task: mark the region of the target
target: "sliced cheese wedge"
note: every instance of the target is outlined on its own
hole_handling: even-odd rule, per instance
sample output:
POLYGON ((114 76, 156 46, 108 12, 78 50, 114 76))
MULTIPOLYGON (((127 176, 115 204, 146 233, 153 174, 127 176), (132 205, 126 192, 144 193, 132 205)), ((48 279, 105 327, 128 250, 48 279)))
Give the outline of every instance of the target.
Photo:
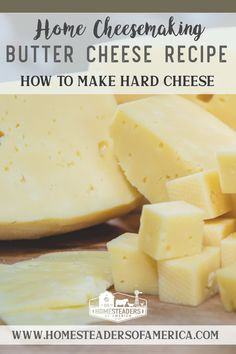
POLYGON ((84 307, 74 308, 42 310, 37 310, 26 312, 12 312, 6 313, 2 316, 2 320, 5 324, 12 325, 73 325, 87 325, 91 323, 99 322, 99 320, 90 316, 89 315, 89 311, 87 306, 82 306, 84 307))
POLYGON ((112 217, 125 213, 134 208, 139 202, 139 195, 128 183, 122 173, 113 154, 112 141, 109 136, 109 129, 116 106, 114 97, 107 95, 4 95, 0 95, 0 192, 1 196, 0 209, 0 239, 12 239, 35 238, 72 231, 105 221, 112 217))
POLYGON ((47 255, 34 259, 16 263, 12 265, 0 265, 0 316, 5 313, 12 312, 34 310, 41 310, 65 308, 86 305, 88 300, 97 296, 112 285, 112 279, 110 262, 106 251, 84 251, 80 252, 66 252, 64 257, 63 253, 47 255))
POLYGON ((128 179, 149 201, 153 203, 167 200, 166 181, 198 172, 209 169, 215 169, 217 165, 215 156, 220 147, 234 144, 236 140, 236 133, 226 125, 199 106, 179 96, 171 95, 163 95, 161 96, 155 96, 120 105, 117 111, 111 130, 114 143, 115 152, 128 179))

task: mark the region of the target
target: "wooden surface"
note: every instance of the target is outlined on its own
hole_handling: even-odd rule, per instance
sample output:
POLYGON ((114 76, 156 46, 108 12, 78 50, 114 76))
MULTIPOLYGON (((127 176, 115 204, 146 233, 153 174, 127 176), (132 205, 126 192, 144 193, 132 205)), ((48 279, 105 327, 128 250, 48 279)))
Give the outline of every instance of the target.
MULTIPOLYGON (((127 230, 133 232, 137 231, 139 219, 137 215, 131 215, 123 218, 114 220, 109 224, 105 224, 65 235, 57 236, 38 240, 6 241, 0 241, 0 263, 13 263, 20 260, 30 258, 44 253, 58 251, 89 249, 105 249, 106 242, 117 236, 127 230)), ((216 324, 222 325, 227 324, 236 324, 236 314, 225 312, 217 295, 197 308, 160 303, 156 296, 146 296, 148 303, 148 316, 128 322, 128 324, 144 325, 149 324, 216 324)), ((98 347, 75 347, 71 346, 66 348, 48 346, 46 347, 15 347, 0 347, 0 353, 41 353, 50 353, 54 354, 66 353, 70 354, 79 352, 90 353, 106 353, 111 352, 111 348, 102 346, 98 347)), ((203 354, 208 353, 227 353, 231 354, 236 353, 236 347, 204 347, 169 347, 164 347, 149 347, 149 353, 173 353, 177 354, 182 353, 199 353, 203 354)), ((121 351, 125 353, 143 353, 144 347, 112 347, 112 353, 117 353, 121 351)))

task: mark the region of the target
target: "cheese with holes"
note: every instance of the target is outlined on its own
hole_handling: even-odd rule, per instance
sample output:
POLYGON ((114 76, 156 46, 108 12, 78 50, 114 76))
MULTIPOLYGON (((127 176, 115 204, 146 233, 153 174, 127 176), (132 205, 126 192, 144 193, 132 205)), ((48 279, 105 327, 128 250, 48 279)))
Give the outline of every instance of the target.
POLYGON ((217 279, 219 287, 220 295, 223 304, 226 311, 227 311, 231 312, 236 310, 236 263, 221 269, 217 271, 217 279))
POLYGON ((205 213, 204 219, 211 219, 224 214, 228 212, 232 209, 232 204, 230 196, 226 195, 221 192, 219 180, 219 176, 216 170, 210 170, 201 172, 187 176, 181 177, 170 181, 166 184, 169 200, 183 200, 187 202, 197 206, 203 209, 205 213))
POLYGON ((197 95, 184 95, 184 97, 198 104, 208 111, 214 115, 226 124, 235 130, 236 130, 236 95, 224 94, 215 94, 217 95, 209 94, 201 94, 197 95))
POLYGON ((111 130, 114 143, 114 149, 124 173, 128 179, 149 201, 153 203, 167 200, 166 181, 208 169, 213 169, 217 168, 216 153, 222 146, 230 145, 236 141, 236 133, 212 115, 199 106, 179 96, 171 95, 163 95, 161 96, 155 96, 120 105, 118 108, 111 130))
POLYGON ((235 218, 227 217, 221 217, 211 220, 206 220, 204 223, 204 233, 203 244, 206 246, 213 246, 220 247, 221 243, 222 240, 230 234, 235 231, 235 218))
POLYGON ((234 232, 224 239, 222 240, 221 245, 221 259, 222 267, 225 267, 230 265, 234 263, 236 263, 236 232, 234 232))
POLYGON ((0 265, 0 276, 1 280, 0 285, 0 316, 5 313, 21 311, 42 310, 64 308, 86 305, 89 299, 97 296, 113 284, 110 264, 107 252, 101 251, 83 251, 79 252, 73 251, 74 252, 56 253, 50 254, 37 258, 20 262, 10 265, 0 265))
POLYGON ((118 291, 133 294, 136 289, 146 294, 150 294, 154 295, 158 293, 157 264, 154 260, 144 253, 139 248, 138 235, 133 233, 126 233, 107 243, 108 251, 110 255, 112 272, 115 290, 118 291))
POLYGON ((89 310, 87 306, 82 306, 84 307, 72 308, 54 309, 26 311, 16 312, 11 312, 5 313, 1 316, 1 320, 8 325, 52 325, 56 326, 61 325, 69 325, 67 326, 76 325, 87 325, 93 323, 98 322, 98 319, 89 316, 89 310))
POLYGON ((109 129, 116 106, 114 98, 108 95, 5 95, 1 95, 0 100, 0 120, 1 124, 0 151, 0 190, 1 194, 0 213, 0 239, 35 238, 72 231, 102 222, 114 216, 125 213, 135 207, 139 202, 139 195, 129 184, 122 173, 113 154, 112 140, 109 136, 109 129))
POLYGON ((172 202, 168 202, 144 206, 141 217, 139 234, 140 236, 140 247, 143 251, 154 259, 159 260, 185 256, 200 253, 202 249, 203 229, 203 217, 204 213, 202 209, 189 204, 183 201, 174 201, 172 202))
POLYGON ((218 151, 217 155, 219 172, 221 188, 224 193, 228 193, 235 194, 236 192, 236 146, 229 148, 218 151))
POLYGON ((197 306, 217 292, 216 273, 217 270, 220 266, 220 249, 217 247, 205 247, 201 253, 193 256, 170 260, 162 261, 158 262, 159 284, 159 296, 161 301, 169 303, 186 305, 197 306))

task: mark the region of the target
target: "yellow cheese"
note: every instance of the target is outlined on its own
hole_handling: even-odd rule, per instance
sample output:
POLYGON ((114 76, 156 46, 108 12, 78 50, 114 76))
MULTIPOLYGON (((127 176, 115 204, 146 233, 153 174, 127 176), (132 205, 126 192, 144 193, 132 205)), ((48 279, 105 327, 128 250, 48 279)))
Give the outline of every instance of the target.
POLYGON ((205 247, 202 253, 189 257, 163 261, 158 262, 159 284, 159 295, 161 301, 176 304, 196 306, 200 304, 211 296, 217 292, 216 275, 216 271, 220 266, 220 249, 217 247, 205 247))
POLYGON ((236 263, 222 269, 218 270, 217 275, 217 280, 218 282, 221 299, 225 309, 230 312, 236 310, 236 263))
POLYGON ((230 265, 234 263, 236 263, 236 233, 232 233, 221 242, 221 261, 222 267, 225 267, 230 265))
POLYGON ((139 232, 140 236, 140 248, 148 255, 157 260, 179 257, 200 253, 202 249, 203 229, 203 210, 187 203, 182 201, 174 201, 172 202, 168 202, 144 206, 141 217, 141 223, 139 232))
POLYGON ((236 217, 236 194, 230 194, 231 202, 232 206, 232 210, 226 214, 227 216, 232 217, 236 217))
POLYGON ((169 200, 183 200, 187 202, 197 206, 201 208, 205 211, 204 219, 211 219, 224 214, 232 209, 232 204, 230 196, 226 195, 221 192, 218 173, 214 170, 210 170, 201 172, 187 176, 181 177, 167 182, 166 186, 169 200))
POLYGON ((179 96, 172 95, 164 96, 155 96, 120 105, 118 109, 111 129, 111 133, 114 141, 114 149, 123 170, 128 179, 147 199, 153 203, 167 200, 166 181, 208 169, 215 169, 217 165, 215 153, 223 146, 232 145, 236 140, 236 133, 212 115, 197 105, 179 96))
POLYGON ((157 265, 155 261, 148 256, 139 249, 138 235, 133 233, 126 233, 107 243, 107 245, 111 260, 111 264, 113 277, 115 290, 118 291, 133 294, 136 289, 146 294, 150 294, 154 295, 158 293, 157 265))
POLYGON ((236 130, 236 95, 222 94, 212 95, 214 94, 208 94, 204 95, 200 94, 201 95, 184 95, 184 97, 195 102, 214 115, 226 124, 230 126, 232 128, 236 130))
POLYGON ((236 193, 236 146, 229 148, 219 151, 218 151, 217 155, 219 170, 220 182, 222 191, 225 193, 236 193))
POLYGON ((3 322, 9 325, 55 325, 69 325, 87 325, 95 322, 99 322, 99 320, 90 316, 89 315, 89 311, 87 306, 82 306, 84 307, 75 308, 57 309, 39 310, 15 312, 4 313, 1 318, 3 322))
POLYGON ((204 231, 203 244, 206 246, 216 246, 220 247, 222 239, 223 239, 233 232, 235 231, 235 218, 225 217, 220 217, 212 220, 208 220, 204 222, 204 231))
POLYGON ((137 100, 148 97, 148 96, 152 96, 151 95, 139 94, 117 94, 115 95, 117 103, 119 103, 119 104, 128 102, 132 101, 137 100))
POLYGON ((83 251, 79 252, 68 252, 61 254, 54 253, 34 259, 16 263, 12 265, 0 265, 0 302, 1 306, 0 311, 0 316, 5 313, 31 310, 63 308, 77 306, 86 305, 89 299, 95 297, 112 285, 112 278, 110 264, 107 252, 97 251, 83 251))
POLYGON ((114 97, 107 95, 18 95, 0 95, 0 145, 0 190, 1 194, 0 215, 0 239, 34 238, 66 232, 86 227, 106 220, 116 215, 125 213, 138 204, 138 194, 126 181, 114 157, 112 142, 109 136, 109 129, 112 117, 116 107, 114 97))

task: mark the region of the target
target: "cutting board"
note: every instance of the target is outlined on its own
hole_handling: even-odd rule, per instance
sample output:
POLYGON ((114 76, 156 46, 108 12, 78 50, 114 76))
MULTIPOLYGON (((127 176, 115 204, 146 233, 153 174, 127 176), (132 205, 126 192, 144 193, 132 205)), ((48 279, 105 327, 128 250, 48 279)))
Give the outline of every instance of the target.
MULTIPOLYGON (((13 263, 25 259, 35 257, 39 255, 51 252, 75 250, 102 250, 106 249, 106 243, 110 240, 116 237, 126 231, 135 232, 139 229, 139 214, 131 214, 121 218, 115 219, 106 224, 104 224, 67 234, 34 240, 0 241, 0 263, 13 263)), ((131 324, 207 324, 236 324, 236 314, 225 312, 221 304, 218 295, 198 307, 192 307, 172 305, 160 303, 157 296, 146 296, 148 303, 148 316, 128 322, 131 324)))
MULTIPOLYGON (((126 231, 133 232, 137 232, 139 225, 139 214, 131 214, 122 218, 115 219, 108 223, 100 225, 68 234, 36 240, 6 241, 0 241, 0 263, 13 263, 24 259, 31 258, 44 253, 61 251, 78 250, 104 250, 108 241, 121 234, 126 231)), ((129 324, 144 325, 184 324, 186 325, 205 324, 217 324, 222 325, 229 324, 236 325, 236 314, 225 312, 218 296, 212 298, 198 307, 191 307, 166 304, 159 301, 157 296, 144 296, 148 302, 148 316, 130 321, 129 324)), ((176 346, 176 350, 171 349, 166 351, 167 347, 154 351, 157 353, 175 353, 196 353, 195 349, 186 346, 181 351, 176 346), (185 351, 188 347, 190 351, 185 351)), ((235 348, 227 347, 227 351, 222 351, 223 347, 218 347, 220 353, 235 353, 235 348)), ((128 347, 125 352, 130 353, 139 353, 138 347, 128 347)), ((109 352, 108 347, 98 347, 96 352, 109 352)), ((72 346, 71 349, 66 350, 67 354, 77 352, 72 346)), ((53 349, 51 346, 49 351, 40 351, 40 353, 54 353, 53 349)), ((112 352, 117 353, 120 351, 117 346, 112 352)), ((85 347, 84 351, 89 353, 89 347, 85 347)), ((214 349, 214 354, 218 353, 218 349, 214 349)), ((209 349, 205 353, 211 353, 209 349)), ((94 348, 90 351, 95 353, 94 348)), ((24 353, 28 353, 25 348, 24 353)), ((22 353, 18 349, 17 353, 22 353)), ((201 350, 201 354, 205 352, 201 350)))

